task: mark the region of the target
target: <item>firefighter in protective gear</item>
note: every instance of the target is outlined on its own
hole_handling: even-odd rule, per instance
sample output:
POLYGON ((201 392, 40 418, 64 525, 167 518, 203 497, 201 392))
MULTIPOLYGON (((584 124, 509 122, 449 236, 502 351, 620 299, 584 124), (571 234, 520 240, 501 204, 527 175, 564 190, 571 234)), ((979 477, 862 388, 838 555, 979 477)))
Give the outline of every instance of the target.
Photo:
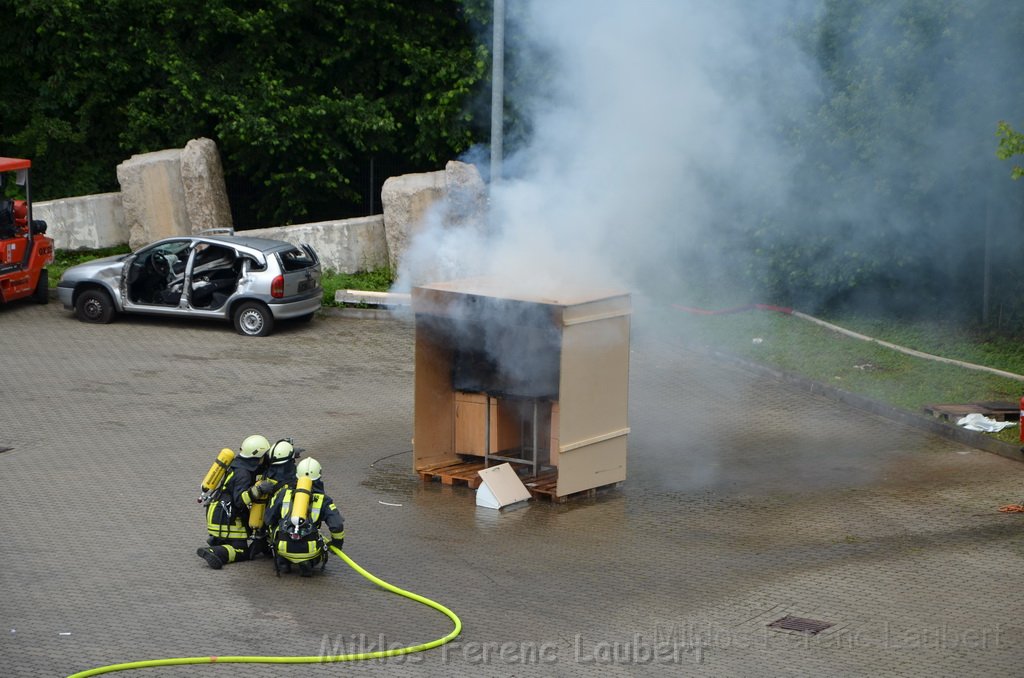
POLYGON ((267 463, 262 474, 255 479, 255 483, 243 497, 251 500, 248 525, 252 531, 249 556, 253 558, 258 555, 271 553, 264 522, 266 508, 277 489, 286 484, 295 482, 296 476, 296 460, 301 450, 294 447, 291 439, 283 439, 276 442, 270 449, 266 456, 267 463))
POLYGON ((283 439, 275 443, 268 455, 269 464, 264 478, 273 481, 277 486, 293 482, 296 478, 296 471, 297 461, 302 449, 294 447, 292 439, 283 439))
POLYGON ((330 532, 330 545, 342 549, 345 535, 343 517, 333 500, 325 493, 321 475, 321 466, 314 458, 305 458, 296 466, 297 482, 285 486, 274 495, 265 518, 275 556, 275 567, 290 571, 293 564, 297 566, 302 576, 307 577, 312 576, 315 565, 325 566, 328 554, 327 544, 320 532, 321 523, 326 524, 330 532), (296 506, 306 502, 296 500, 302 491, 300 483, 309 485, 307 515, 297 515, 296 506))
POLYGON ((196 554, 204 559, 211 568, 220 569, 223 565, 250 559, 250 552, 248 542, 251 532, 248 526, 250 499, 248 493, 260 471, 264 457, 270 448, 270 442, 262 435, 251 435, 243 440, 239 453, 235 456, 221 485, 207 503, 207 514, 208 546, 199 548, 196 554))

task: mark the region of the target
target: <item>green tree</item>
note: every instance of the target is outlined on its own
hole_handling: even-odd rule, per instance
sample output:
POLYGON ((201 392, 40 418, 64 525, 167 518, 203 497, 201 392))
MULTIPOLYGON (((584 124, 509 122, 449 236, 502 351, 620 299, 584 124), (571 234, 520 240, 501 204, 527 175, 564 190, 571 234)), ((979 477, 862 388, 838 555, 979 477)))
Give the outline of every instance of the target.
MULTIPOLYGON (((1013 129, 1010 124, 1004 121, 999 121, 997 128, 997 135, 999 138, 999 143, 996 156, 1003 160, 1008 160, 1017 155, 1024 155, 1024 133, 1018 132, 1013 129)), ((1012 170, 1011 174, 1014 179, 1018 179, 1024 176, 1024 167, 1019 165, 1015 165, 1012 170)))
POLYGON ((797 29, 808 55, 819 68, 820 97, 807 109, 793 112, 789 123, 791 147, 801 159, 797 172, 798 189, 785 208, 750 222, 751 237, 763 259, 750 264, 752 275, 769 285, 776 298, 813 311, 861 301, 901 312, 975 313, 982 305, 982 280, 991 267, 995 289, 1010 290, 1023 283, 1017 263, 1023 253, 1010 235, 1020 221, 1021 209, 998 179, 998 163, 992 158, 991 131, 1000 111, 1017 110, 1024 104, 1024 73, 1019 60, 1019 40, 1024 31, 1024 7, 992 0, 938 3, 927 0, 826 0, 813 26, 797 29))
POLYGON ((431 168, 469 148, 474 138, 468 101, 486 69, 487 56, 470 31, 462 6, 457 0, 380 1, 376 0, 266 0, 242 3, 235 0, 109 0, 100 4, 83 0, 25 0, 17 5, 4 32, 24 37, 0 62, 3 72, 25 74, 17 85, 9 80, 2 87, 0 144, 35 158, 44 175, 39 184, 79 193, 115 189, 114 166, 128 155, 183 145, 189 139, 206 135, 220 147, 237 225, 242 228, 341 216, 359 210, 371 158, 407 172, 431 168))

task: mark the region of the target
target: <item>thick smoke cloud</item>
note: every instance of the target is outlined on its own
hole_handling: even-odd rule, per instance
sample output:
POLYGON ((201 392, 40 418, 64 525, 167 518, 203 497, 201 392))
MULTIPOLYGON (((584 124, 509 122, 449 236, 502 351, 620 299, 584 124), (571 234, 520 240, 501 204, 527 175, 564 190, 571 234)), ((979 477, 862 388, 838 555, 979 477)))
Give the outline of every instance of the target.
POLYGON ((532 143, 507 161, 510 179, 493 192, 492 202, 502 241, 495 251, 495 268, 511 274, 537 264, 557 282, 559 274, 586 284, 614 283, 637 289, 664 282, 664 274, 679 265, 672 255, 697 243, 721 200, 777 203, 785 198, 791 161, 779 148, 771 128, 774 115, 768 92, 813 90, 813 80, 794 45, 778 44, 759 50, 767 35, 779 33, 788 14, 752 16, 761 3, 602 3, 599 10, 587 2, 535 3, 519 25, 547 47, 556 73, 549 96, 536 100, 530 116, 536 133, 532 143), (744 186, 742 199, 726 196, 716 186, 744 186))
POLYGON ((491 190, 492 235, 485 248, 469 230, 460 244, 440 228, 426 231, 410 261, 440 247, 446 262, 461 248, 467 254, 464 270, 497 274, 539 291, 566 285, 622 286, 640 292, 647 284, 662 284, 681 263, 673 257, 686 248, 699 247, 702 233, 723 201, 781 204, 789 188, 792 160, 779 148, 775 129, 775 98, 814 90, 814 76, 795 44, 777 40, 791 21, 808 9, 790 2, 767 13, 756 2, 591 2, 576 0, 562 2, 509 3, 508 31, 524 34, 546 60, 533 68, 544 80, 520 82, 507 96, 518 102, 534 133, 528 144, 505 158, 504 179, 491 190))
MULTIPOLYGON (((446 274, 493 274, 514 280, 520 291, 559 289, 567 285, 624 286, 640 298, 683 294, 694 279, 707 286, 739 283, 755 301, 795 303, 812 312, 850 293, 939 297, 963 285, 975 286, 959 300, 980 300, 985 230, 993 237, 1020 224, 1020 204, 1013 202, 1009 170, 994 158, 996 120, 1022 115, 1018 50, 1024 12, 996 2, 973 3, 657 0, 642 1, 510 0, 507 31, 518 54, 508 55, 537 77, 513 79, 507 95, 532 134, 504 160, 504 178, 490 189, 492 220, 487 234, 425 228, 408 258, 411 266, 443 260, 446 274)), ((399 279, 406 287, 417 273, 407 268, 399 279)))

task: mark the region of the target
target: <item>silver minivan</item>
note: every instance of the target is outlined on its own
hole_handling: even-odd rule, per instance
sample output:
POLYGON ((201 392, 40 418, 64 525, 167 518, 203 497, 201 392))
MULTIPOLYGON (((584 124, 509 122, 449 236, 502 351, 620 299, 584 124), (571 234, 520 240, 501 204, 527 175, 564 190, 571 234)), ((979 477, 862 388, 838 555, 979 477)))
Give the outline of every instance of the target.
POLYGON ((94 260, 68 268, 57 285, 58 296, 66 309, 72 310, 80 321, 92 323, 110 323, 118 312, 231 320, 239 333, 248 336, 266 336, 272 332, 276 321, 292 318, 310 320, 322 305, 321 268, 319 258, 311 246, 304 244, 297 246, 279 240, 231 235, 192 235, 167 238, 150 244, 133 253, 94 260))

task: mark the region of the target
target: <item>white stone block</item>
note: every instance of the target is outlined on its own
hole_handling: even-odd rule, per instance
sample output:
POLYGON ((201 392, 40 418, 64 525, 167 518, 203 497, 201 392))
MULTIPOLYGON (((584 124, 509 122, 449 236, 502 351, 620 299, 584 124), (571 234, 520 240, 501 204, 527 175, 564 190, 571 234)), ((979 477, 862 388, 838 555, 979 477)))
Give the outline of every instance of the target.
POLYGON ((240 231, 238 235, 278 239, 294 244, 307 243, 313 246, 320 257, 322 268, 348 274, 388 267, 388 247, 385 237, 383 216, 376 216, 240 231))
POLYGON ((120 193, 106 193, 38 202, 33 203, 33 217, 47 222, 48 228, 47 234, 55 240, 55 248, 64 250, 96 249, 128 244, 130 234, 122 206, 120 193))

